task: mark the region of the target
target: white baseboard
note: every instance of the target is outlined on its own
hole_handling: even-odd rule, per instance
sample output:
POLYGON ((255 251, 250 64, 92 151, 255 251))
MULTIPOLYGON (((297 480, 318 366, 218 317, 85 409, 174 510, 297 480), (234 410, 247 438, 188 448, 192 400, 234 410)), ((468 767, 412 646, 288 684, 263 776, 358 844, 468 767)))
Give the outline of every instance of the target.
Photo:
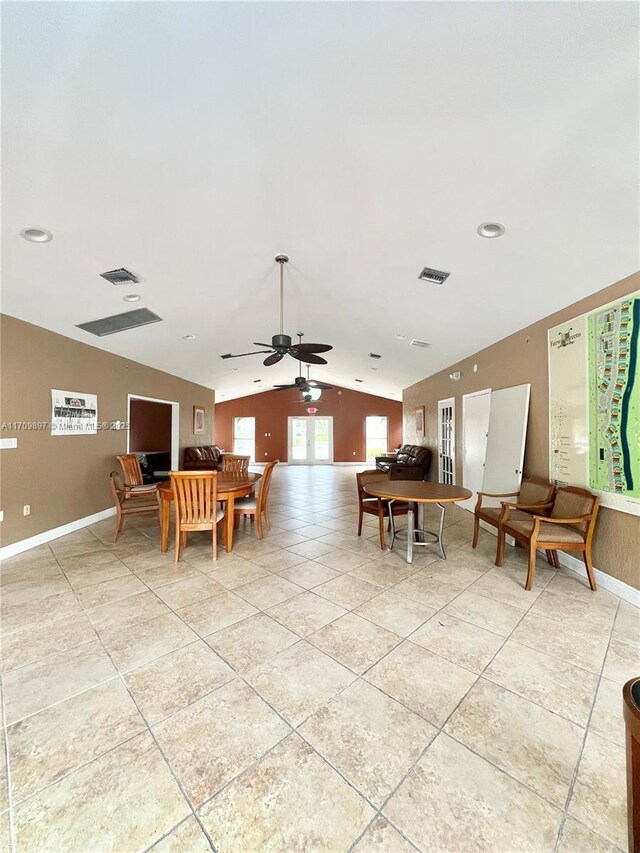
MULTIPOLYGON (((615 594, 624 600, 640 608, 640 591, 626 583, 596 568, 593 568, 598 586, 615 594)), ((558 555, 560 563, 564 567, 586 579, 586 567, 582 560, 564 552, 558 550, 558 555)))
POLYGON ((96 523, 111 517, 115 515, 115 507, 111 507, 107 509, 86 517, 78 519, 72 522, 0 548, 0 559, 7 559, 18 554, 96 523))

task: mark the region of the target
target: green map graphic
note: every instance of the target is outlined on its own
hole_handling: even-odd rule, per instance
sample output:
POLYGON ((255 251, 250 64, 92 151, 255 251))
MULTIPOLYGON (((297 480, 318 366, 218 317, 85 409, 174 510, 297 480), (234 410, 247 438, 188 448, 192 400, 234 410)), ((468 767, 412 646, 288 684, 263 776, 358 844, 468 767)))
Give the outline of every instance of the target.
POLYGON ((639 369, 640 297, 630 297, 592 314, 588 319, 589 410, 590 428, 590 487, 631 497, 640 497, 640 380, 639 369))

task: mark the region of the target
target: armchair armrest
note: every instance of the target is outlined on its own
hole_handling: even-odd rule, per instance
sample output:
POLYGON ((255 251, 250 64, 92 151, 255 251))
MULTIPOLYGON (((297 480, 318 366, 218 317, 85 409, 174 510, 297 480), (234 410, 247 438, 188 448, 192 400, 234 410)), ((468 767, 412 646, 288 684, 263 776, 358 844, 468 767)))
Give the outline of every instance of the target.
POLYGON ((534 520, 547 522, 554 524, 572 524, 583 523, 592 519, 592 514, 571 518, 558 518, 536 515, 533 516, 534 520))
POLYGON ((479 491, 477 493, 478 498, 474 511, 480 510, 482 503, 482 498, 486 496, 487 497, 516 497, 520 494, 519 492, 507 493, 490 493, 479 491))

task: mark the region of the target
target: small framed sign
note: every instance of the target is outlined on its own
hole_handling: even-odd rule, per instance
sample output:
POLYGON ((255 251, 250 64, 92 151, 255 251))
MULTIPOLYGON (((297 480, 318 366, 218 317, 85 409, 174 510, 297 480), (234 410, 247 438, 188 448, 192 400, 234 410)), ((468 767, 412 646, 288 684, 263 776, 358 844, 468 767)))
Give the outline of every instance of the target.
POLYGON ((193 434, 203 434, 205 430, 205 408, 200 406, 193 406, 193 434))
POLYGON ((420 435, 424 435, 425 427, 425 406, 421 406, 415 408, 415 431, 420 435))

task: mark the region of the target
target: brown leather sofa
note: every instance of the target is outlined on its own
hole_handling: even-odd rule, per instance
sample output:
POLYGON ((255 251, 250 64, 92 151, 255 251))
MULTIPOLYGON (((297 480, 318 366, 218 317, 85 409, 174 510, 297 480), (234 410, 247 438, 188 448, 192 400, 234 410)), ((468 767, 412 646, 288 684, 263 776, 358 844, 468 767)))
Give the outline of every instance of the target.
POLYGON ((376 457, 376 467, 381 470, 390 471, 392 479, 415 479, 426 480, 428 476, 432 454, 430 448, 416 445, 405 444, 401 446, 396 455, 395 459, 391 459, 387 456, 376 457), (421 471, 421 476, 418 476, 417 471, 421 471))
POLYGON ((217 470, 221 466, 222 452, 217 445, 191 447, 185 448, 183 467, 184 470, 217 470))

